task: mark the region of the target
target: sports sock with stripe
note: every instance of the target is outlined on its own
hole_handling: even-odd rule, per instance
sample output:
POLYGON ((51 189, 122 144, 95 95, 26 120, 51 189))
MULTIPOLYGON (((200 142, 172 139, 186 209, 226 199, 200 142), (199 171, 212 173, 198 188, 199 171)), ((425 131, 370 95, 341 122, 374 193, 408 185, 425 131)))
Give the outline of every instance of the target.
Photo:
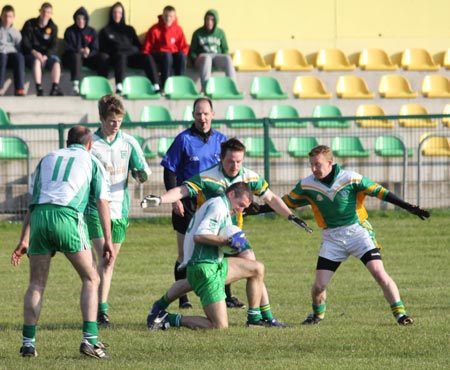
POLYGON ((316 305, 312 304, 313 314, 321 319, 323 319, 325 315, 326 307, 326 303, 322 303, 324 304, 316 305))
POLYGON ((98 340, 98 329, 97 322, 95 321, 83 321, 83 339, 94 345, 97 344, 98 340))
POLYGON ((259 307, 255 307, 257 308, 249 308, 247 311, 247 319, 249 323, 254 323, 259 322, 262 318, 261 312, 259 307))
POLYGON ((273 319, 273 315, 271 309, 270 303, 259 306, 261 307, 260 308, 260 311, 263 319, 266 320, 270 321, 273 319))

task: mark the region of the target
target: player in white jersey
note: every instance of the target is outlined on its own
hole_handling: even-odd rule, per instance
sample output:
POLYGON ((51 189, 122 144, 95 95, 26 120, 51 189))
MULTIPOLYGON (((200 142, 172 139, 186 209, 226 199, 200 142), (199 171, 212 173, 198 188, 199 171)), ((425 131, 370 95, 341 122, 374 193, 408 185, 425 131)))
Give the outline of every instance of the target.
POLYGON ((189 225, 184 242, 184 256, 187 263, 187 279, 195 292, 200 298, 206 317, 196 316, 183 316, 179 314, 169 314, 163 309, 151 318, 149 323, 149 330, 165 330, 171 327, 178 327, 183 326, 193 329, 210 329, 215 328, 222 329, 228 327, 228 321, 225 288, 225 284, 247 278, 247 292, 249 308, 247 326, 265 327, 266 323, 262 318, 259 306, 263 287, 264 267, 260 262, 231 257, 223 259, 223 252, 221 247, 228 245, 238 250, 244 247, 246 243, 245 233, 241 231, 236 232, 229 238, 220 235, 221 230, 232 223, 231 215, 237 212, 241 212, 252 203, 253 194, 247 183, 237 182, 232 185, 220 196, 210 199, 200 207, 194 215, 189 225))
POLYGON ((90 199, 96 202, 104 235, 104 242, 100 251, 106 263, 112 263, 115 257, 111 237, 109 202, 109 188, 104 170, 101 164, 89 154, 92 144, 92 133, 87 127, 75 126, 68 131, 67 149, 60 149, 46 155, 39 163, 34 174, 30 190, 32 197, 25 219, 20 240, 11 257, 11 262, 14 266, 19 264, 23 255, 28 254, 30 265, 30 283, 24 299, 24 309, 23 342, 20 353, 25 357, 34 357, 38 355, 35 346, 36 327, 41 309, 42 298, 46 285, 52 256, 58 251, 63 252, 80 276, 82 283, 80 303, 83 320, 83 337, 80 348, 80 353, 97 358, 109 358, 102 343, 98 341, 98 329, 96 320, 98 299, 97 294, 99 283, 99 275, 95 268, 84 217, 84 211, 90 199))
MULTIPOLYGON (((122 244, 125 239, 126 232, 128 225, 128 218, 130 203, 128 189, 128 175, 130 170, 134 179, 141 183, 146 181, 151 172, 147 164, 142 150, 136 139, 120 130, 123 118, 126 112, 121 99, 115 94, 102 96, 98 103, 99 114, 101 122, 101 128, 96 131, 93 137, 92 153, 103 165, 106 170, 111 188, 111 199, 110 206, 112 226, 112 238, 115 255, 118 255, 122 244)), ((98 269, 101 279, 99 291, 99 304, 97 321, 99 325, 109 326, 108 307, 108 299, 114 267, 114 263, 108 263, 102 257, 101 248, 103 237, 95 207, 87 207, 86 216, 90 237, 94 244, 98 258, 98 269)))

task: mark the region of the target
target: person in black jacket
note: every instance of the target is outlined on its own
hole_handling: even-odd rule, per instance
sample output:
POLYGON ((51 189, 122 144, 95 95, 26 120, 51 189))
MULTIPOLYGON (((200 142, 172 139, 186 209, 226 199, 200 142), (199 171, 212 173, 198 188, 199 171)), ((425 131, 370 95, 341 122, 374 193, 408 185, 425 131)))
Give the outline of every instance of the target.
POLYGON ((52 5, 46 1, 42 5, 39 11, 39 17, 30 19, 25 22, 22 31, 22 50, 25 57, 25 62, 27 67, 32 69, 35 81, 37 96, 44 96, 44 91, 42 85, 42 67, 51 72, 52 86, 50 96, 62 96, 63 94, 59 86, 61 71, 61 62, 59 58, 56 54, 57 46, 57 36, 58 28, 51 18, 53 11, 52 5))
POLYGON ((122 91, 122 83, 124 76, 126 66, 137 68, 144 69, 146 75, 151 81, 156 92, 160 92, 160 85, 157 67, 152 56, 141 53, 141 44, 133 27, 125 24, 125 13, 124 8, 121 2, 116 2, 110 9, 110 16, 108 25, 100 31, 99 36, 100 51, 110 55, 110 63, 114 66, 116 85, 116 92, 120 94, 122 91))
POLYGON ((73 84, 73 94, 78 96, 80 92, 79 87, 81 76, 81 70, 82 66, 86 66, 97 71, 100 76, 108 77, 108 55, 99 51, 98 35, 96 30, 88 25, 89 17, 87 10, 83 7, 81 7, 73 14, 74 24, 67 28, 64 35, 64 51, 62 58, 64 65, 70 69, 71 76, 71 80, 73 84))

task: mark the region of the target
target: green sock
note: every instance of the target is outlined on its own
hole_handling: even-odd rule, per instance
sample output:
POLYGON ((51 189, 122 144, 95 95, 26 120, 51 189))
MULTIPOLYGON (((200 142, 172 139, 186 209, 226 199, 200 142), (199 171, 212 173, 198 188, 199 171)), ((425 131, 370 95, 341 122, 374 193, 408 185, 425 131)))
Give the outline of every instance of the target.
POLYGON ((23 337, 23 345, 30 345, 35 346, 36 326, 37 325, 23 325, 22 333, 23 337))
POLYGON ((272 313, 270 304, 269 303, 260 306, 260 311, 263 319, 265 320, 269 320, 269 321, 273 319, 273 315, 272 313))
POLYGON ((407 314, 403 303, 401 300, 395 303, 390 305, 393 314, 396 319, 397 319, 407 314))
POLYGON ((170 304, 171 303, 167 297, 167 293, 166 293, 156 302, 157 304, 160 308, 165 310, 170 304))
POLYGON ((313 313, 318 317, 322 319, 324 318, 326 309, 326 303, 324 303, 322 304, 317 306, 313 304, 312 305, 313 313))
POLYGON ((107 302, 101 302, 103 303, 99 303, 98 308, 98 313, 102 313, 106 314, 108 313, 109 305, 107 302))
POLYGON ((181 326, 181 322, 182 316, 181 314, 170 314, 169 312, 168 317, 168 318, 170 326, 175 327, 179 327, 181 326))
POLYGON ((253 323, 255 323, 261 320, 262 318, 261 312, 259 307, 255 307, 257 308, 249 308, 247 312, 247 318, 248 322, 253 323))
POLYGON ((83 339, 87 340, 89 343, 94 345, 97 344, 98 340, 98 329, 97 322, 95 321, 83 321, 83 339))

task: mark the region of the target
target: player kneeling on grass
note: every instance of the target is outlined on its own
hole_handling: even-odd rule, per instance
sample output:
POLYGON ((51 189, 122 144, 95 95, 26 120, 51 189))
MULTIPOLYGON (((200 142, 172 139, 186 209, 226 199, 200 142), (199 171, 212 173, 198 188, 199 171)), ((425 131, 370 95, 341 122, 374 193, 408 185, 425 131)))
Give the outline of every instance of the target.
MULTIPOLYGON (((229 246, 238 250, 244 248, 247 242, 243 231, 239 231, 228 237, 219 235, 223 229, 232 225, 232 215, 236 212, 241 212, 250 205, 253 199, 253 195, 249 185, 241 181, 230 186, 221 196, 209 199, 197 210, 188 227, 184 243, 184 258, 183 265, 186 265, 187 273, 187 281, 201 301, 206 317, 198 316, 183 316, 179 314, 170 314, 163 309, 148 316, 148 325, 150 330, 164 330, 172 326, 178 327, 182 326, 194 329, 228 328, 228 321, 225 288, 225 283, 229 283, 243 279, 247 279, 248 317, 247 325, 261 327, 267 326, 262 318, 259 306, 263 287, 264 267, 260 262, 233 257, 223 258, 223 247, 229 246)), ((182 284, 184 280, 179 280, 175 284, 182 284)))
POLYGON ((403 201, 381 185, 355 172, 341 169, 338 164, 333 164, 332 150, 322 144, 310 150, 309 158, 312 174, 299 182, 291 192, 282 198, 290 208, 295 208, 309 204, 312 206, 318 225, 324 229, 322 233, 322 242, 317 263, 315 280, 312 287, 312 306, 313 312, 303 321, 303 325, 317 324, 321 322, 325 316, 326 302, 326 287, 339 266, 343 262, 351 255, 361 260, 380 286, 398 324, 403 325, 413 325, 413 319, 407 315, 396 284, 384 269, 378 244, 375 239, 375 233, 367 219, 368 215, 364 207, 364 198, 368 195, 393 204, 423 219, 430 216, 429 212, 403 201))

